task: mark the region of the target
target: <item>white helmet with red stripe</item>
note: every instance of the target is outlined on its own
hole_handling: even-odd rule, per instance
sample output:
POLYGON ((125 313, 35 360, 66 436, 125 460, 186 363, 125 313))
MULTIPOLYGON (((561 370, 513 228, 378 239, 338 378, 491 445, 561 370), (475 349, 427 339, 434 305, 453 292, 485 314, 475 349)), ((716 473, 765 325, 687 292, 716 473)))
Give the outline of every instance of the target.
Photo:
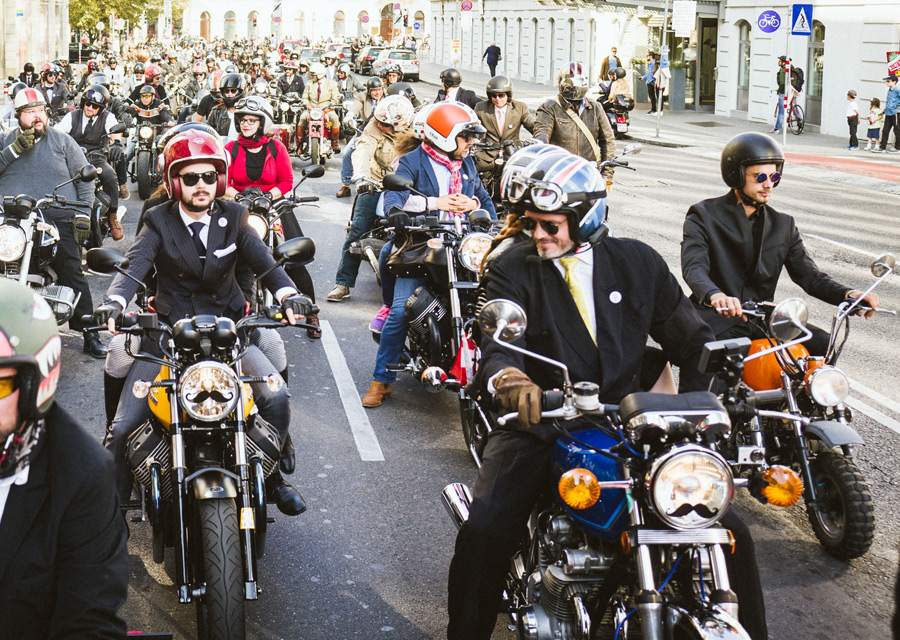
POLYGON ((447 153, 453 152, 458 148, 456 138, 461 135, 483 136, 486 132, 474 111, 466 105, 458 102, 449 101, 433 103, 424 115, 421 134, 424 139, 429 145, 447 153))
POLYGON ((46 101, 41 91, 32 88, 28 88, 20 91, 15 95, 14 106, 16 113, 29 108, 40 106, 46 106, 46 101))
POLYGON ((586 68, 579 62, 574 61, 566 64, 560 69, 557 77, 558 83, 558 88, 561 95, 568 100, 581 100, 587 93, 590 83, 586 68))

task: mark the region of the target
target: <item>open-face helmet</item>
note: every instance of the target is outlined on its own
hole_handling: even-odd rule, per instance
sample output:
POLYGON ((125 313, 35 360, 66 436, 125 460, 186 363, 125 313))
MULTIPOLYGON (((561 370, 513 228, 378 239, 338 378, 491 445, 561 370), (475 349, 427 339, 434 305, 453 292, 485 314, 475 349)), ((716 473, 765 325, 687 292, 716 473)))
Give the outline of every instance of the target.
POLYGON ((151 82, 157 77, 162 75, 162 71, 161 67, 155 64, 150 64, 145 67, 144 76, 146 82, 151 82))
POLYGON ((414 109, 412 103, 405 97, 401 95, 390 95, 379 101, 375 107, 373 114, 375 119, 383 124, 389 125, 393 126, 395 130, 403 130, 410 126, 414 113, 414 109))
POLYGON ((254 116, 260 119, 260 125, 254 137, 256 140, 270 130, 274 124, 274 116, 272 106, 265 98, 256 95, 252 95, 238 101, 235 106, 234 116, 235 124, 240 133, 240 127, 238 123, 241 116, 254 116))
MULTIPOLYGON (((780 174, 784 163, 784 154, 779 144, 770 136, 753 132, 748 132, 737 135, 727 142, 722 152, 720 165, 722 177, 726 184, 733 189, 743 190, 745 183, 745 174, 744 169, 748 166, 763 164, 774 164, 780 174)), ((779 180, 774 182, 775 187, 780 181, 780 175, 779 180)))
POLYGON ((218 174, 215 197, 220 197, 225 194, 227 178, 227 166, 226 153, 220 138, 205 131, 197 130, 189 130, 170 139, 163 152, 164 161, 163 180, 166 191, 173 200, 180 200, 181 194, 181 184, 177 172, 180 166, 201 162, 208 162, 213 164, 218 174))
POLYGON ((315 62, 310 67, 310 74, 318 80, 326 77, 327 73, 324 65, 319 62, 315 62))
POLYGON ((456 138, 463 135, 483 136, 486 132, 474 111, 466 105, 458 102, 440 102, 432 104, 424 115, 421 132, 422 137, 429 145, 446 153, 456 152, 458 145, 456 138))
POLYGON ((107 88, 99 84, 95 84, 90 86, 83 94, 81 100, 81 108, 84 109, 85 105, 91 105, 99 109, 108 108, 111 98, 110 94, 107 88))
POLYGON ((46 101, 42 92, 33 88, 26 88, 19 91, 16 95, 14 101, 14 109, 17 114, 24 110, 36 107, 42 106, 46 107, 46 101))
POLYGON ((440 73, 440 80, 447 89, 460 86, 462 81, 462 77, 459 71, 454 68, 447 68, 440 73))
POLYGON ((499 94, 506 94, 509 100, 511 100, 513 96, 513 83, 507 76, 495 76, 489 80, 486 87, 486 92, 488 99, 499 94))

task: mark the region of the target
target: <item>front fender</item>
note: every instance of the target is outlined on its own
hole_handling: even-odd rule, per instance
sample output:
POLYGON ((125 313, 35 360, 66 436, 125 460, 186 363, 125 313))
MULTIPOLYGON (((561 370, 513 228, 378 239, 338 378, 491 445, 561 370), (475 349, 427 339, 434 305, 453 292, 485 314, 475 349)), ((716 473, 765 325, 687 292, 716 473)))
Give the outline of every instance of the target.
POLYGON ((206 468, 196 472, 186 479, 186 484, 192 484, 195 499, 209 499, 236 498, 238 494, 237 488, 238 476, 224 469, 218 468, 206 468))
POLYGON ((751 640, 750 636, 735 618, 717 607, 711 609, 700 605, 678 604, 668 603, 665 609, 665 640, 671 640, 678 638, 687 638, 699 640, 751 640))
POLYGON ((830 448, 841 446, 864 444, 864 441, 858 433, 853 428, 846 424, 834 421, 816 421, 810 423, 805 429, 805 435, 808 437, 814 437, 822 441, 830 448))

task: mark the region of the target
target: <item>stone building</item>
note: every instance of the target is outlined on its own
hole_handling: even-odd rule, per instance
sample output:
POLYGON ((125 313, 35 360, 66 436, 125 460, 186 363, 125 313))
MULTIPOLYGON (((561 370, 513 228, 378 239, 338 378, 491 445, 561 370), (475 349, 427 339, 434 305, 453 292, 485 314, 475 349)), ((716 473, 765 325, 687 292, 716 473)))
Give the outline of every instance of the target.
POLYGON ((32 62, 37 69, 44 63, 62 56, 68 56, 68 45, 70 38, 68 6, 68 0, 3 0, 0 10, 0 50, 2 54, 3 76, 17 76, 21 73, 26 62, 32 62))

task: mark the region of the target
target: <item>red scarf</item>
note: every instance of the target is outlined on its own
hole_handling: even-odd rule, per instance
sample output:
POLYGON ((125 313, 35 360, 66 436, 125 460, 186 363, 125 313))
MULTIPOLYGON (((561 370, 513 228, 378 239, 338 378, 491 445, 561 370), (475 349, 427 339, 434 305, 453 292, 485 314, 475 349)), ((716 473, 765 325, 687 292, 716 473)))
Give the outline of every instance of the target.
POLYGON ((246 149, 256 149, 268 144, 270 138, 264 135, 257 140, 245 137, 239 134, 237 140, 238 144, 246 149))
POLYGON ((462 188, 461 174, 460 170, 462 165, 462 160, 450 160, 449 157, 435 150, 426 143, 424 141, 421 146, 424 151, 433 161, 446 168, 451 172, 451 177, 449 187, 449 195, 461 194, 462 188))

